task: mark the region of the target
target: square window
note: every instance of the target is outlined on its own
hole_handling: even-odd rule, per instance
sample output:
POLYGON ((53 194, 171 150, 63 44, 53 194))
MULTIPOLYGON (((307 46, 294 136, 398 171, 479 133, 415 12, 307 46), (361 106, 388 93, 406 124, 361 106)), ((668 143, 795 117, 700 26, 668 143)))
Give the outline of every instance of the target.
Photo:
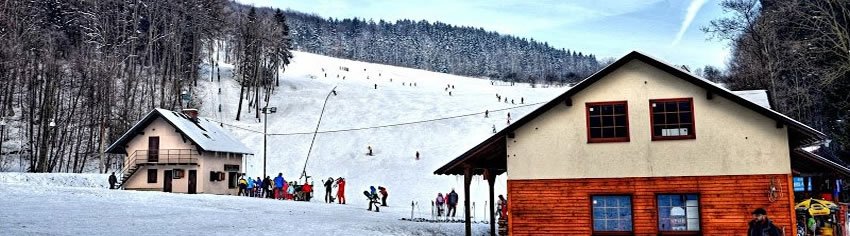
POLYGON ((587 117, 588 143, 605 142, 629 142, 628 108, 626 101, 617 101, 615 102, 609 102, 587 103, 587 117))
POLYGON ((695 194, 664 194, 662 195, 657 195, 658 219, 658 227, 659 231, 699 231, 699 222, 700 218, 699 207, 699 196, 695 194))
POLYGON ((147 172, 147 183, 157 183, 158 178, 157 173, 157 169, 148 169, 147 172))
POLYGON ((693 105, 693 98, 679 98, 675 99, 664 99, 650 100, 651 120, 652 136, 652 140, 696 139, 695 135, 693 105))
POLYGON ((632 232, 632 215, 631 196, 591 196, 592 211, 593 231, 596 232, 608 232, 617 233, 632 232))

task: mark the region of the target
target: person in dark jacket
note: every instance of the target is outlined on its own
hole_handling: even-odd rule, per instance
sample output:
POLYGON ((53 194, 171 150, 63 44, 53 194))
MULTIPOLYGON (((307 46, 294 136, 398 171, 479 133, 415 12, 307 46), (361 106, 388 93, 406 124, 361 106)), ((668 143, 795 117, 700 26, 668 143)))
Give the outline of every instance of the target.
POLYGON ((272 196, 272 192, 271 190, 272 188, 270 176, 267 176, 263 179, 262 183, 262 187, 264 191, 265 195, 265 198, 271 198, 272 196))
POLYGON ((115 186, 117 182, 117 178, 114 171, 113 171, 109 177, 108 181, 110 185, 110 189, 115 189, 115 186))
POLYGON ((771 220, 768 219, 766 210, 762 208, 758 208, 752 212, 753 220, 749 222, 747 236, 782 236, 777 226, 774 225, 771 220))
POLYGON ((456 208, 458 201, 458 195, 455 191, 453 188, 449 195, 447 203, 448 205, 448 209, 447 216, 451 215, 451 217, 455 217, 456 215, 456 208))
POLYGON ((382 186, 379 186, 378 189, 381 195, 381 198, 382 204, 380 205, 386 207, 387 205, 386 201, 388 194, 386 188, 382 186))
POLYGON ((333 203, 334 201, 334 199, 332 193, 332 188, 334 183, 334 179, 331 177, 329 177, 324 183, 324 185, 326 189, 325 199, 326 203, 333 203))

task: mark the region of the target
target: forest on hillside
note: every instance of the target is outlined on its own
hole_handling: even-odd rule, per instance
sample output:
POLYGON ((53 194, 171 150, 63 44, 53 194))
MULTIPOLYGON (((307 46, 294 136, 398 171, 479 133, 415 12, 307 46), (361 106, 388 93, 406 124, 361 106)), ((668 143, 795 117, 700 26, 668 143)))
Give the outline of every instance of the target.
POLYGON ((472 76, 485 76, 501 80, 552 83, 575 82, 599 68, 595 55, 554 48, 543 42, 486 31, 482 29, 421 21, 376 22, 357 19, 324 19, 319 16, 268 8, 255 8, 227 0, 140 0, 128 1, 0 0, 0 88, 0 170, 20 169, 32 172, 109 172, 121 165, 117 155, 102 154, 106 147, 152 108, 180 109, 194 107, 193 90, 199 80, 218 80, 219 63, 234 64, 234 78, 242 85, 236 119, 259 118, 261 109, 280 83, 280 76, 291 59, 291 49, 356 60, 472 76))
POLYGON ((46 0, 42 1, 4 0, 0 2, 0 68, 0 156, 0 169, 21 169, 33 172, 108 172, 111 167, 120 166, 114 155, 104 155, 103 150, 146 113, 157 107, 172 109, 193 107, 192 90, 199 79, 216 79, 200 77, 203 61, 209 61, 208 70, 219 70, 216 66, 221 60, 236 66, 235 78, 242 84, 242 97, 247 99, 246 110, 258 112, 261 103, 277 86, 278 74, 290 60, 290 43, 284 16, 281 12, 257 13, 252 9, 234 10, 226 0, 196 0, 80 1, 46 0), (208 52, 226 45, 226 58, 220 58, 208 52), (100 167, 92 170, 89 163, 99 160, 100 167))
POLYGON ((773 102, 774 109, 826 133, 832 141, 822 154, 850 163, 850 111, 850 1, 842 0, 725 0, 720 3, 730 16, 714 20, 702 29, 715 39, 728 41, 733 49, 727 72, 721 76, 722 80, 734 90, 755 89, 767 89, 773 102))
POLYGON ((547 43, 466 26, 455 26, 439 22, 417 21, 405 19, 392 22, 381 20, 320 18, 320 16, 287 10, 286 15, 292 31, 293 47, 297 50, 348 59, 475 77, 485 77, 507 81, 537 83, 566 83, 579 81, 599 69, 600 64, 595 55, 564 49, 557 49, 547 43))

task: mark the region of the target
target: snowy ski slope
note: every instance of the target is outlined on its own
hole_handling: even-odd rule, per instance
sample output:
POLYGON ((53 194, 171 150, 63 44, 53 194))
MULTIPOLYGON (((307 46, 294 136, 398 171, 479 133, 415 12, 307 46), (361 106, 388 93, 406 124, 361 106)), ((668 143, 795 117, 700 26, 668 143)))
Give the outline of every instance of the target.
MULTIPOLYGON (((334 86, 338 94, 329 98, 306 170, 316 184, 329 177, 344 177, 348 180, 346 190, 349 204, 366 205, 366 201, 361 192, 371 186, 387 186, 389 194, 388 205, 410 208, 411 202, 417 202, 423 212, 430 211, 430 201, 440 192, 447 193, 454 187, 462 198, 462 177, 432 175, 434 170, 490 136, 494 125, 499 130, 506 126, 508 111, 514 121, 566 90, 566 88, 532 88, 527 84, 492 84, 489 80, 341 59, 301 52, 294 52, 293 62, 283 75, 280 86, 268 105, 278 107, 278 113, 268 115, 268 175, 274 176, 281 172, 288 181, 299 179, 304 166, 311 140, 325 99, 334 86), (439 120, 410 124, 378 128, 356 129, 422 121, 435 119, 439 120), (497 102, 496 93, 504 98, 513 99, 515 104, 497 102), (373 148, 374 156, 367 156, 367 145, 373 148), (417 150, 421 155, 421 160, 414 160, 417 150), (489 118, 483 116, 485 109, 490 111, 489 118), (520 107, 521 97, 527 106, 520 107), (458 118, 440 119, 455 116, 463 116, 458 118), (321 131, 349 130, 336 132, 321 131)), ((221 64, 221 81, 203 81, 194 92, 202 115, 226 123, 224 127, 254 151, 256 155, 247 157, 246 171, 251 176, 261 176, 263 166, 263 125, 247 107, 248 101, 244 101, 241 121, 235 121, 240 87, 231 77, 232 65, 221 64), (223 111, 217 112, 220 104, 223 111)), ((487 197, 486 182, 476 175, 472 184, 472 201, 479 205, 475 212, 480 218, 483 214, 487 197)), ((497 178, 496 195, 505 193, 505 175, 497 178)), ((317 187, 317 196, 320 200, 324 193, 317 187)), ((200 78, 209 78, 209 74, 205 74, 200 78)))

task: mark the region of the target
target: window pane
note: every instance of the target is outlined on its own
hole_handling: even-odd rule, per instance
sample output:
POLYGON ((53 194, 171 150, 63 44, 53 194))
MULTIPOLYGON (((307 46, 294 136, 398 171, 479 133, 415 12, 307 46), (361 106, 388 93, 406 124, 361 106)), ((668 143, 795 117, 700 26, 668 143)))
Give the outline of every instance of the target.
POLYGON ((612 116, 603 116, 602 119, 602 125, 603 127, 607 127, 614 126, 614 117, 612 116))
POLYGON ((689 112, 681 112, 683 113, 679 113, 679 121, 682 123, 692 123, 691 117, 691 113, 689 112))
POLYGON ((592 128, 590 129, 591 133, 591 138, 601 138, 602 136, 602 129, 600 128, 592 128))
POLYGON ((692 194, 675 194, 671 195, 657 195, 658 209, 658 227, 660 231, 690 231, 699 230, 699 218, 698 195, 692 194))
POLYGON ((678 111, 677 107, 675 102, 667 102, 663 104, 665 104, 665 108, 666 112, 674 112, 678 111))
POLYGON ((627 120, 625 115, 617 115, 619 116, 615 116, 615 125, 618 126, 625 126, 627 124, 627 120))
POLYGON ((612 128, 603 128, 602 131, 602 137, 607 138, 615 137, 615 128, 611 127, 612 128))
POLYGON ((591 106, 587 109, 589 109, 589 114, 592 116, 598 116, 600 113, 600 106, 591 106))
POLYGON ((679 123, 678 115, 675 113, 666 113, 665 118, 666 124, 675 124, 679 123))
POLYGON ((652 110, 654 113, 659 112, 664 112, 664 108, 663 103, 652 102, 652 110))
POLYGON ((689 101, 681 101, 683 102, 678 102, 679 105, 678 106, 679 111, 689 111, 691 110, 690 103, 689 101))
POLYGON ((593 196, 592 198, 593 223, 594 231, 632 231, 632 221, 631 196, 593 196))
POLYGON ((665 124, 666 122, 664 114, 653 114, 653 120, 654 124, 665 124))
POLYGON ((616 137, 628 137, 627 132, 627 128, 625 127, 617 127, 616 129, 615 127, 616 137))
POLYGON ((609 105, 602 105, 601 108, 602 108, 601 115, 613 115, 613 106, 609 105))
POLYGON ((590 117, 589 119, 590 123, 590 127, 601 127, 602 122, 601 121, 601 117, 590 117))
POLYGON ((626 114, 625 105, 623 104, 616 104, 618 105, 614 105, 614 114, 626 114))

